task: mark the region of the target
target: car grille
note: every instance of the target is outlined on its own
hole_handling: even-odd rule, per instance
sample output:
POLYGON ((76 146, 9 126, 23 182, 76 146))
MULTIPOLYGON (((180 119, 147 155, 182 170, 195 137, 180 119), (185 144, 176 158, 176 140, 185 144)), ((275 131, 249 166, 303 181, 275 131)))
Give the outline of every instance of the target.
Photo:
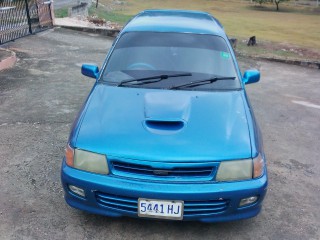
POLYGON ((112 161, 112 169, 114 174, 117 175, 129 174, 129 176, 142 179, 144 178, 149 179, 148 177, 155 178, 160 178, 164 180, 181 181, 185 180, 192 181, 211 180, 216 169, 216 166, 197 167, 183 168, 179 167, 169 168, 171 169, 154 168, 149 166, 137 164, 127 163, 122 162, 118 161, 112 161))
MULTIPOLYGON (((222 200, 218 200, 194 201, 184 201, 184 216, 187 217, 208 216, 214 214, 222 213, 228 209, 229 201, 224 199, 222 200)), ((110 209, 123 212, 129 214, 137 214, 138 208, 138 199, 136 198, 108 194, 100 192, 96 192, 95 194, 97 202, 101 205, 110 209)))

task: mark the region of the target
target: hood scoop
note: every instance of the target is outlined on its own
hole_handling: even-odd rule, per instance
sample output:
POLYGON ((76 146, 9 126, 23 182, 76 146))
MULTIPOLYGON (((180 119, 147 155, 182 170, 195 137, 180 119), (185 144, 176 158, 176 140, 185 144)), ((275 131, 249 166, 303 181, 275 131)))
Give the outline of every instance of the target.
POLYGON ((145 128, 149 131, 156 134, 164 134, 164 135, 177 133, 178 131, 182 130, 185 125, 185 124, 183 121, 179 120, 169 120, 171 121, 165 120, 146 120, 144 123, 145 128))
POLYGON ((170 122, 181 121, 188 121, 190 114, 191 96, 180 93, 176 93, 175 91, 169 91, 165 92, 152 92, 145 94, 144 99, 144 104, 145 118, 148 120, 152 119, 153 120, 159 120, 164 122, 166 121, 170 122))
POLYGON ((165 135, 170 134, 174 134, 178 132, 184 128, 190 116, 190 112, 191 96, 175 92, 174 95, 171 91, 159 92, 150 92, 145 95, 144 100, 145 115, 144 126, 148 131, 153 133, 165 135))

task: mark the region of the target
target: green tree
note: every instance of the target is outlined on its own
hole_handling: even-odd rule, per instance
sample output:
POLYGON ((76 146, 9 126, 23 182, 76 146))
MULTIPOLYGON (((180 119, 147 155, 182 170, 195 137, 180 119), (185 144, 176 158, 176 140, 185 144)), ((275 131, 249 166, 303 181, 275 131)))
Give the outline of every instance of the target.
POLYGON ((279 5, 281 2, 290 1, 288 0, 274 0, 274 2, 276 5, 276 10, 279 11, 279 5))

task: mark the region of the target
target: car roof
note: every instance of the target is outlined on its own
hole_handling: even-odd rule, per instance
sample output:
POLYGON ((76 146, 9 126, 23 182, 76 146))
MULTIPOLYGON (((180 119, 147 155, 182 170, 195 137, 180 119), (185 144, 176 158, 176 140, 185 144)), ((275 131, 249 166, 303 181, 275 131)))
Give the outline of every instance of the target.
POLYGON ((205 12, 184 10, 145 10, 134 17, 123 29, 122 33, 129 32, 143 31, 160 32, 174 32, 185 33, 206 34, 210 34, 222 36, 226 36, 223 27, 219 21, 215 18, 209 14, 205 12))

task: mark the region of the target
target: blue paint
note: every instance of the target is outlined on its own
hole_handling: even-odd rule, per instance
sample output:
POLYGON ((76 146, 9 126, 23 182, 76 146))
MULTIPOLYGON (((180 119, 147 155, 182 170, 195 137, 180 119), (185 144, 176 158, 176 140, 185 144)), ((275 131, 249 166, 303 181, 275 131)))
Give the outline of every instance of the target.
POLYGON ((260 79, 260 72, 258 70, 252 69, 251 70, 247 70, 244 74, 243 78, 243 82, 246 84, 249 84, 258 82, 260 79))
POLYGON ((212 34, 222 36, 226 36, 222 26, 220 22, 209 14, 204 12, 195 11, 173 10, 145 10, 139 14, 131 21, 126 25, 122 32, 122 34, 126 32, 145 31, 170 32, 192 33, 201 34, 212 34))
MULTIPOLYGON (((62 164, 61 177, 67 203, 71 206, 88 212, 115 217, 125 216, 138 217, 138 198, 184 201, 184 213, 183 220, 196 220, 206 222, 230 221, 253 217, 259 213, 267 190, 267 171, 265 167, 261 177, 243 181, 217 182, 215 178, 221 162, 226 161, 256 158, 259 154, 264 157, 261 133, 256 121, 243 85, 260 80, 260 73, 255 70, 248 70, 242 77, 233 51, 221 24, 213 17, 206 13, 193 11, 171 10, 148 10, 139 14, 128 23, 115 41, 107 56, 101 71, 95 65, 82 65, 82 73, 97 80, 73 125, 68 144, 74 148, 106 155, 110 172, 108 175, 90 173, 67 166, 64 158, 62 164), (126 86, 117 87, 118 83, 107 83, 108 79, 103 79, 103 75, 121 37, 132 32, 146 32, 196 34, 218 36, 223 39, 229 52, 221 52, 217 54, 225 62, 230 62, 235 69, 232 73, 237 75, 233 81, 239 81, 240 88, 219 90, 209 90, 202 87, 177 90, 170 90, 160 83, 148 83, 144 85, 126 86), (239 208, 240 199, 258 195, 258 201, 251 205, 239 208), (86 199, 69 191, 69 184, 82 188, 85 192, 86 199), (202 209, 198 209, 196 205, 200 205, 202 209)), ((192 77, 184 77, 176 81, 197 81, 193 77, 200 73, 193 73, 192 77)), ((121 73, 126 75, 130 71, 137 71, 136 66, 130 65, 130 69, 121 73)), ((146 66, 143 62, 139 62, 138 72, 146 66)), ((159 71, 148 67, 148 71, 159 71)))
POLYGON ((98 66, 93 65, 83 64, 81 69, 81 73, 86 76, 93 78, 97 78, 99 74, 99 70, 98 66))

